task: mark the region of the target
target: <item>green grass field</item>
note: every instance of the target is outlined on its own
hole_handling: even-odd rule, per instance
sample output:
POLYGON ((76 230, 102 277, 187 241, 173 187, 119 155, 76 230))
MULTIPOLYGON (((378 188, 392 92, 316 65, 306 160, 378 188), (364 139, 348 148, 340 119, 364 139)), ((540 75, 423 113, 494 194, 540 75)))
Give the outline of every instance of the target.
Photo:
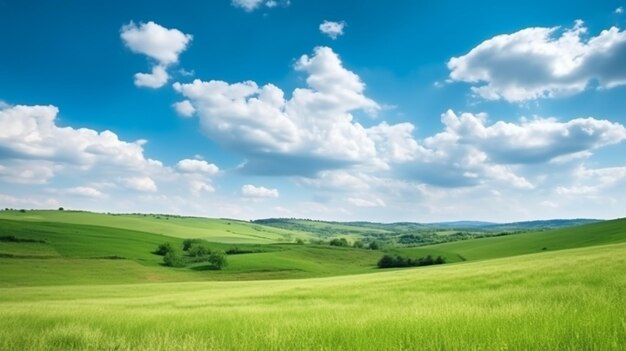
POLYGON ((115 216, 76 212, 32 211, 0 214, 0 237, 12 235, 23 241, 0 241, 0 350, 423 350, 621 350, 626 341, 626 219, 609 221, 578 227, 409 248, 388 248, 384 251, 288 243, 288 238, 309 236, 299 232, 279 234, 258 241, 247 234, 258 232, 254 224, 239 222, 240 234, 221 231, 228 221, 179 218, 166 220, 181 231, 164 236, 165 229, 152 230, 165 220, 149 216, 115 216), (180 247, 184 230, 195 226, 196 230, 220 234, 202 236, 213 249, 225 250, 234 246, 254 252, 229 256, 229 266, 217 272, 201 262, 184 268, 163 267, 160 256, 150 253, 163 241, 180 247), (443 255, 448 258, 448 265, 386 270, 376 269, 376 261, 385 253, 414 257, 443 255))
POLYGON ((157 215, 118 215, 87 212, 44 210, 35 210, 24 213, 17 211, 0 211, 0 219, 36 222, 48 222, 68 224, 79 224, 146 232, 180 238, 200 238, 212 241, 235 243, 256 243, 293 242, 296 238, 310 239, 311 235, 303 232, 293 231, 250 223, 244 221, 225 219, 214 219, 191 217, 184 217, 157 215))
POLYGON ((626 257, 626 244, 609 245, 544 253, 455 265, 420 268, 355 276, 314 279, 246 282, 167 283, 143 285, 7 288, 0 289, 0 350, 371 350, 621 350, 626 342, 626 257))
POLYGON ((449 262, 467 260, 480 260, 504 257, 548 251, 559 250, 605 244, 626 242, 626 219, 619 219, 568 228, 487 238, 460 241, 442 244, 410 248, 402 248, 395 251, 402 254, 416 256, 428 254, 445 256, 449 262))

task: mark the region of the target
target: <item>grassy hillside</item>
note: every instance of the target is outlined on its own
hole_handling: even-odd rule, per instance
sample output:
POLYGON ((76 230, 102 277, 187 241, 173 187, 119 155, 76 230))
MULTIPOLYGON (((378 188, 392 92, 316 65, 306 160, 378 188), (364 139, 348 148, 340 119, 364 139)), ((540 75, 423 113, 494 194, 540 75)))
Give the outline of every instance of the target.
POLYGON ((614 243, 626 242, 626 219, 618 219, 568 228, 530 233, 460 241, 449 243, 410 248, 401 248, 393 251, 403 254, 414 256, 422 256, 428 254, 445 256, 449 261, 470 260, 480 260, 542 252, 614 243))
POLYGON ((626 342, 626 244, 622 243, 454 265, 447 265, 362 275, 316 279, 248 282, 226 282, 62 287, 0 288, 0 349, 5 350, 261 350, 423 350, 621 350, 626 342))
POLYGON ((311 238, 310 234, 255 224, 243 221, 224 219, 213 219, 193 217, 184 217, 161 215, 119 215, 85 212, 46 210, 34 210, 23 213, 18 211, 0 211, 0 219, 4 219, 35 222, 47 222, 91 225, 152 233, 181 238, 201 238, 217 242, 240 243, 255 243, 292 242, 298 238, 307 239, 311 238))
POLYGON ((27 242, 9 242, 0 240, 0 286, 28 286, 66 284, 109 284, 163 281, 214 280, 245 280, 302 278, 372 272, 381 252, 315 245, 277 244, 240 244, 205 242, 213 250, 225 250, 236 247, 253 253, 228 256, 229 266, 221 271, 212 271, 208 263, 195 263, 186 268, 176 269, 162 266, 162 257, 152 253, 159 244, 167 242, 176 247, 182 247, 182 239, 157 234, 107 227, 77 224, 0 220, 0 237, 13 236, 27 242))
MULTIPOLYGON (((326 245, 258 244, 205 242, 213 250, 226 250, 236 247, 252 253, 228 256, 229 266, 220 271, 212 270, 208 263, 196 263, 184 268, 171 268, 162 266, 162 257, 152 253, 160 243, 168 242, 177 247, 182 247, 182 239, 158 234, 101 226, 52 222, 41 222, 21 219, 20 221, 0 220, 0 237, 12 235, 28 242, 14 242, 0 241, 0 286, 29 286, 67 284, 105 284, 218 280, 248 280, 304 278, 365 273, 376 271, 376 263, 384 253, 398 254, 409 257, 416 258, 428 255, 446 257, 448 264, 464 261, 480 260, 609 243, 626 242, 626 220, 609 221, 573 228, 482 239, 475 239, 445 244, 410 248, 388 248, 382 251, 336 247, 326 245)), ((68 218, 81 217, 75 214, 68 218)))

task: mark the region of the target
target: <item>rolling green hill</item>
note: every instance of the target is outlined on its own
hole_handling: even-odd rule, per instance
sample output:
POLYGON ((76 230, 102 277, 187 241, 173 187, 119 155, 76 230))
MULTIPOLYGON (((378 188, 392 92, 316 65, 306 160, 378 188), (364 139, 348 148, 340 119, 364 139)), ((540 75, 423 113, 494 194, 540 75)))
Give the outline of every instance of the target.
MULTIPOLYGON (((77 212, 68 214, 55 211, 12 213, 9 217, 20 220, 0 220, 0 237, 13 236, 30 242, 9 242, 0 240, 0 286, 10 286, 70 284, 106 284, 173 281, 220 280, 247 280, 303 278, 376 272, 376 263, 385 252, 415 258, 429 255, 446 257, 448 263, 478 260, 558 250, 626 241, 626 219, 610 221, 572 228, 480 239, 473 239, 444 244, 406 248, 389 247, 383 251, 336 247, 325 245, 302 245, 282 243, 235 243, 227 237, 223 242, 206 241, 206 245, 215 250, 226 250, 236 247, 250 253, 228 256, 229 266, 220 271, 211 270, 207 263, 192 264, 185 268, 171 268, 162 266, 162 257, 152 253, 159 244, 168 242, 177 247, 182 247, 182 239, 156 233, 118 228, 129 219, 137 228, 142 221, 148 222, 147 231, 157 219, 131 216, 111 216, 77 212), (100 225, 110 220, 113 226, 77 224, 76 222, 85 223, 95 218, 100 225), (41 218, 54 218, 55 222, 40 222, 41 218), (71 223, 61 223, 62 219, 70 219, 71 223)), ((205 220, 206 230, 216 230, 208 224, 215 223, 222 225, 222 221, 213 222, 205 220)), ((210 240, 219 239, 223 236, 214 236, 210 240)))
POLYGON ((239 243, 257 243, 292 242, 298 238, 305 239, 310 239, 311 235, 307 233, 260 225, 238 220, 172 216, 168 215, 147 215, 141 214, 129 215, 107 214, 77 211, 34 210, 24 212, 16 211, 0 211, 0 219, 36 222, 50 222, 70 224, 80 224, 98 226, 159 234, 179 238, 200 238, 218 242, 239 243))
POLYGON ((229 266, 220 271, 209 270, 208 263, 191 264, 188 268, 171 268, 162 266, 162 257, 152 253, 158 245, 166 242, 181 248, 183 239, 152 233, 100 226, 49 222, 0 220, 0 286, 9 286, 69 284, 107 284, 161 281, 214 280, 245 280, 302 278, 372 272, 381 253, 376 251, 319 245, 275 244, 254 244, 222 242, 204 242, 209 248, 217 250, 227 250, 235 247, 252 253, 228 256, 229 266), (8 236, 18 238, 24 242, 1 241, 8 236))
POLYGON ((622 243, 466 263, 351 276, 316 279, 245 282, 211 282, 193 283, 58 287, 0 288, 0 350, 261 350, 621 350, 626 342, 626 254, 626 244, 622 243))
POLYGON ((422 256, 428 254, 445 256, 449 261, 481 260, 550 251, 582 247, 614 243, 626 242, 626 219, 613 220, 573 227, 546 231, 477 239, 473 239, 442 244, 410 248, 399 248, 393 252, 414 256, 422 256))

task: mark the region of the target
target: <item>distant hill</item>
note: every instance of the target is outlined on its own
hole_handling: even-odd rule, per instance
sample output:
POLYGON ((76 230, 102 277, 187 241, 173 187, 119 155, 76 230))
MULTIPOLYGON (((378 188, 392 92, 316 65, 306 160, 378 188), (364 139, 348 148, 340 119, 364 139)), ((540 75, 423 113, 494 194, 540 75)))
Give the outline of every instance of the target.
POLYGON ((571 227, 600 222, 600 220, 592 219, 563 219, 528 221, 523 222, 499 223, 480 221, 465 221, 422 223, 405 222, 391 223, 381 223, 360 221, 356 222, 339 222, 289 218, 269 218, 252 221, 257 224, 287 230, 312 233, 324 240, 334 237, 344 237, 354 240, 377 241, 391 242, 395 244, 418 245, 441 243, 480 237, 532 231, 538 231, 571 227))

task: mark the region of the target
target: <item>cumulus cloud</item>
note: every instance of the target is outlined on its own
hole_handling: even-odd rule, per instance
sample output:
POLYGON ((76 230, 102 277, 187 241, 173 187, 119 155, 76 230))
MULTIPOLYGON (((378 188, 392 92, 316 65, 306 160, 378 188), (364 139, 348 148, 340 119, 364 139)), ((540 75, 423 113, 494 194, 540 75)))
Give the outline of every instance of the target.
POLYGON ((182 172, 189 173, 201 173, 209 175, 214 175, 219 172, 219 168, 214 164, 210 164, 203 160, 189 159, 185 159, 177 162, 177 169, 182 172))
POLYGON ((355 206, 360 207, 386 207, 386 205, 384 201, 379 198, 371 196, 372 197, 366 198, 354 198, 352 197, 348 198, 348 202, 355 206))
POLYGON ((557 186, 555 189, 556 194, 568 196, 596 196, 615 188, 623 189, 626 184, 626 167, 614 167, 590 169, 580 164, 575 170, 571 179, 571 184, 557 186))
POLYGON ((0 111, 0 159, 26 162, 32 160, 44 166, 48 162, 85 169, 89 169, 97 165, 113 165, 130 170, 143 170, 152 167, 163 167, 159 161, 144 158, 143 147, 145 140, 130 142, 120 140, 116 134, 108 130, 100 132, 85 128, 75 129, 71 127, 57 127, 56 122, 58 108, 54 106, 31 106, 17 105, 0 111))
POLYGON ((235 7, 241 8, 247 12, 251 12, 263 6, 268 8, 272 8, 276 7, 280 5, 287 6, 290 4, 290 0, 281 0, 283 1, 275 0, 231 0, 231 5, 235 7))
POLYGON ((553 118, 538 118, 523 121, 518 124, 499 121, 491 125, 487 125, 486 115, 482 114, 475 115, 470 113, 464 113, 459 116, 449 109, 442 117, 442 121, 446 127, 445 137, 454 139, 457 143, 471 145, 484 152, 493 161, 504 164, 535 163, 547 162, 558 157, 596 149, 600 147, 621 142, 626 138, 626 129, 621 124, 593 118, 578 118, 565 122, 560 122, 553 118))
POLYGON ((344 68, 338 55, 327 47, 317 47, 312 56, 304 55, 295 62, 295 70, 306 73, 308 88, 298 88, 293 91, 290 99, 286 99, 283 91, 271 83, 261 87, 252 81, 230 84, 223 81, 206 81, 196 80, 187 84, 175 83, 173 87, 189 101, 199 117, 202 128, 208 136, 222 145, 243 153, 248 160, 242 168, 246 171, 259 174, 313 174, 321 170, 339 168, 355 163, 370 162, 376 159, 376 146, 367 129, 355 121, 352 113, 358 110, 373 114, 380 110, 380 105, 364 95, 365 85, 357 75, 344 68))
POLYGON ((125 45, 134 53, 143 54, 147 56, 156 62, 152 69, 152 73, 139 73, 135 74, 135 85, 139 87, 159 88, 164 85, 169 79, 169 75, 167 72, 167 67, 178 62, 179 56, 188 46, 192 39, 192 36, 184 33, 177 29, 169 29, 151 21, 147 23, 141 23, 138 25, 132 22, 123 26, 120 31, 120 36, 125 45))
POLYGON ((148 193, 160 191, 156 182, 161 182, 171 187, 185 186, 194 194, 201 192, 214 192, 210 177, 219 173, 219 167, 203 160, 183 159, 173 168, 165 166, 160 161, 148 158, 144 154, 145 139, 132 142, 120 140, 116 134, 110 131, 97 131, 85 128, 59 127, 57 123, 58 109, 54 106, 32 106, 16 105, 0 109, 0 183, 29 184, 53 184, 57 177, 71 177, 73 181, 83 179, 94 185, 73 187, 55 191, 57 195, 70 195, 97 198, 105 197, 103 190, 130 189, 148 193))
POLYGON ((617 14, 622 14, 624 12, 624 8, 621 6, 617 8, 616 8, 614 12, 617 14))
POLYGON ((403 161, 397 162, 394 167, 404 174, 429 184, 446 187, 475 186, 490 180, 512 185, 517 188, 528 189, 534 188, 532 182, 517 173, 519 167, 543 164, 557 160, 561 162, 572 156, 589 156, 592 150, 608 145, 618 143, 626 139, 626 129, 621 124, 593 118, 578 118, 565 122, 561 122, 553 118, 537 118, 516 123, 500 121, 488 125, 486 114, 463 113, 459 115, 450 110, 443 114, 441 120, 445 127, 444 131, 420 141, 417 146, 412 146, 413 153, 407 153, 403 161))
POLYGON ((195 109, 193 106, 190 101, 186 100, 179 102, 173 104, 173 106, 176 111, 180 116, 185 117, 191 117, 195 113, 195 109))
POLYGON ((609 89, 626 84, 626 33, 615 26, 604 30, 599 35, 587 38, 587 29, 582 21, 577 21, 573 27, 564 29, 557 27, 546 28, 538 27, 527 28, 511 34, 498 35, 481 43, 465 55, 451 58, 448 62, 451 80, 467 82, 473 85, 471 90, 484 99, 491 100, 503 99, 510 102, 520 102, 542 98, 550 98, 578 93, 595 84, 599 89, 609 89))
POLYGON ((124 179, 123 182, 127 188, 138 191, 143 192, 157 192, 157 187, 155 183, 151 178, 147 177, 129 177, 131 178, 124 179))
POLYGON ((158 88, 164 86, 169 79, 169 76, 164 66, 157 65, 152 68, 152 73, 136 73, 134 82, 137 87, 141 87, 158 88))
POLYGON ((249 184, 247 184, 241 187, 241 192, 244 197, 255 198, 278 198, 279 194, 278 190, 273 188, 268 188, 261 186, 256 186, 249 184))
POLYGON ((344 29, 347 24, 343 21, 337 22, 325 20, 319 26, 319 31, 334 40, 338 37, 344 34, 344 29))
POLYGON ((62 192, 69 194, 74 195, 90 198, 101 198, 105 196, 101 191, 92 187, 78 186, 80 187, 75 187, 66 189, 62 192))

